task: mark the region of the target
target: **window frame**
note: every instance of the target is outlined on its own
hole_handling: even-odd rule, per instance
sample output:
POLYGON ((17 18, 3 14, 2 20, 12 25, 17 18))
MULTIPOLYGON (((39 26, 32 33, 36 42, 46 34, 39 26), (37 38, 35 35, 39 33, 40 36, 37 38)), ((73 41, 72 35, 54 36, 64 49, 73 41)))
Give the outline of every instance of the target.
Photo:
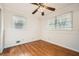
MULTIPOLYGON (((71 29, 67 29, 64 27, 63 29, 59 28, 61 29, 57 29, 57 24, 55 24, 55 28, 53 27, 55 29, 50 29, 53 31, 54 30, 65 31, 65 30, 70 31, 68 30, 72 31, 73 29, 73 12, 71 11, 58 15, 54 16, 55 20, 54 23, 58 22, 57 21, 57 17, 62 16, 66 14, 72 14, 70 15, 71 17, 71 29)), ((50 25, 49 24, 49 26, 50 26, 50 25)))

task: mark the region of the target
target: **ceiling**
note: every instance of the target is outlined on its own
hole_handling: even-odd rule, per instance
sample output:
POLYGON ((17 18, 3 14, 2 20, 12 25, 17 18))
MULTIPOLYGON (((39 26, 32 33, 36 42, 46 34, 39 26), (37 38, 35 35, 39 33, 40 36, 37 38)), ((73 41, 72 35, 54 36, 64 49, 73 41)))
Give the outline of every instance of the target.
MULTIPOLYGON (((32 12, 38 7, 29 3, 4 3, 4 5, 6 8, 7 9, 17 10, 21 12, 25 12, 23 13, 27 12, 25 13, 30 12, 28 13, 32 14, 32 12)), ((45 3, 45 5, 56 8, 56 11, 65 7, 68 7, 66 6, 73 4, 71 3, 45 3)), ((47 10, 47 9, 45 9, 45 13, 47 13, 52 12, 47 10)), ((40 12, 35 13, 38 14, 40 12)))
MULTIPOLYGON (((26 9, 27 11, 27 8, 34 8, 38 7, 28 3, 5 3, 5 6, 17 9, 26 9)), ((55 7, 57 9, 63 8, 73 3, 46 3, 44 4, 51 7, 55 7)))

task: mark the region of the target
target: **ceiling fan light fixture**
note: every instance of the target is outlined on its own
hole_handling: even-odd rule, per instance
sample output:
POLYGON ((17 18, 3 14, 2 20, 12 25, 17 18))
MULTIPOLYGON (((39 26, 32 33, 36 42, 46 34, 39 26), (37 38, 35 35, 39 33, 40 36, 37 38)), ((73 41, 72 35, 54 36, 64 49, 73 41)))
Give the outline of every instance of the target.
POLYGON ((45 4, 43 3, 33 3, 31 4, 35 5, 39 7, 34 11, 31 13, 34 14, 38 11, 41 12, 41 15, 44 16, 44 12, 46 9, 51 11, 55 11, 56 9, 52 7, 46 5, 46 2, 45 4))
POLYGON ((42 12, 41 15, 44 16, 44 12, 42 12))

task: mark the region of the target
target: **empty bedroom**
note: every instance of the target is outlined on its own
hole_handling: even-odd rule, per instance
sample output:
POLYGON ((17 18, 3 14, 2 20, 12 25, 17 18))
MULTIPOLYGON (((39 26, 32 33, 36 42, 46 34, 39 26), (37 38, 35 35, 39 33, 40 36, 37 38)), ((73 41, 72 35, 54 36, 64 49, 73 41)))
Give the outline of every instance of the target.
POLYGON ((0 3, 0 56, 79 56, 79 4, 77 3, 0 3))

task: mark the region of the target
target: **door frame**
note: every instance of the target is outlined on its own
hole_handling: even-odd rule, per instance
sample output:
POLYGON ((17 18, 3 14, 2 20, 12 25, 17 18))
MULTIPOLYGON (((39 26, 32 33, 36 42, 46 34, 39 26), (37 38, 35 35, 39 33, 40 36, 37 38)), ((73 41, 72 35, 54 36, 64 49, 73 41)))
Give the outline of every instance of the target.
POLYGON ((3 6, 1 4, 0 9, 0 19, 1 17, 0 22, 1 22, 0 27, 1 27, 0 32, 1 30, 0 37, 0 53, 2 53, 4 48, 4 18, 3 20, 4 16, 3 11, 3 6))

